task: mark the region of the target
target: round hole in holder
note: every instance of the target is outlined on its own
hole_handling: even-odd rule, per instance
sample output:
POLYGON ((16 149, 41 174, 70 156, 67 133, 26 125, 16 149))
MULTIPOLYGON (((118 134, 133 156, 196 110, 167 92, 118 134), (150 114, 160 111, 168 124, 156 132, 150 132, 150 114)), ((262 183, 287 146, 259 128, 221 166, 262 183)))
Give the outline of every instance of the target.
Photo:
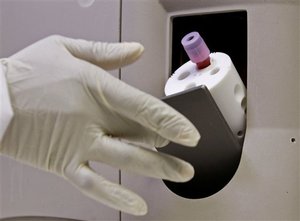
POLYGON ((241 130, 239 131, 238 131, 237 135, 238 137, 242 137, 244 134, 245 133, 241 130))
POLYGON ((241 102, 241 106, 244 111, 246 111, 247 101, 246 97, 243 97, 241 102))
POLYGON ((242 101, 245 96, 241 85, 237 84, 236 84, 234 88, 234 95, 236 99, 237 102, 242 102, 242 101))
POLYGON ((192 82, 188 84, 185 88, 186 90, 197 86, 195 82, 192 82))
POLYGON ((290 139, 291 143, 296 143, 296 139, 293 137, 290 139))
POLYGON ((219 72, 221 70, 219 69, 221 68, 218 67, 214 68, 213 71, 212 69, 210 74, 213 75, 219 72))
POLYGON ((182 73, 178 76, 178 80, 182 80, 186 78, 190 75, 190 72, 186 71, 182 73))

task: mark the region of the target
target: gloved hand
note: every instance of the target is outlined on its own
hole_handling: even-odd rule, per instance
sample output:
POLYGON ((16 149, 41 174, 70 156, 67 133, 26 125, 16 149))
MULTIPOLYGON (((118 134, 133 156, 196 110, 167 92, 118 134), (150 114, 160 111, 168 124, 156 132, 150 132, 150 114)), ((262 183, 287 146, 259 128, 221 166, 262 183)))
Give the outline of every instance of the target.
POLYGON ((129 170, 147 176, 179 182, 187 181, 193 177, 194 171, 191 165, 177 158, 160 153, 142 146, 165 146, 169 140, 188 146, 196 145, 200 137, 194 126, 182 115, 158 99, 130 86, 110 75, 105 70, 118 68, 131 63, 138 59, 143 51, 143 47, 137 43, 99 43, 72 39, 60 36, 50 36, 1 61, 6 68, 6 75, 14 116, 2 140, 0 148, 1 153, 17 160, 41 169, 52 172, 65 178, 86 195, 109 206, 134 215, 144 215, 147 211, 147 206, 143 199, 136 194, 117 184, 110 182, 99 175, 89 167, 89 161, 101 162, 123 170, 129 170))

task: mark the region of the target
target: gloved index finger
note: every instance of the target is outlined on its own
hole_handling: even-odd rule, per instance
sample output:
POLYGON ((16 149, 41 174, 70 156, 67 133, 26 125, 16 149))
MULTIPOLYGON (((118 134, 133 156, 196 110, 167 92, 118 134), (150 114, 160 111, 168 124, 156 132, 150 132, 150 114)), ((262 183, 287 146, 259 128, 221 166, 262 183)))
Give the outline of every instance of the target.
POLYGON ((188 119, 168 105, 161 101, 150 96, 148 96, 140 101, 144 103, 142 103, 137 106, 138 108, 136 114, 138 121, 145 126, 147 126, 169 140, 178 143, 188 146, 196 146, 200 138, 200 134, 192 123, 188 119))
POLYGON ((134 42, 111 43, 90 41, 79 39, 74 39, 61 36, 56 36, 63 44, 70 53, 77 58, 82 59, 100 67, 107 70, 119 68, 132 63, 138 59, 144 51, 144 47, 140 43, 134 42))
POLYGON ((111 107, 122 115, 127 117, 135 121, 157 133, 168 140, 188 146, 196 146, 200 138, 200 134, 192 123, 185 117, 177 111, 162 101, 125 83, 108 75, 104 76, 111 79, 104 80, 111 83, 107 84, 101 89, 104 94, 104 96, 111 107))

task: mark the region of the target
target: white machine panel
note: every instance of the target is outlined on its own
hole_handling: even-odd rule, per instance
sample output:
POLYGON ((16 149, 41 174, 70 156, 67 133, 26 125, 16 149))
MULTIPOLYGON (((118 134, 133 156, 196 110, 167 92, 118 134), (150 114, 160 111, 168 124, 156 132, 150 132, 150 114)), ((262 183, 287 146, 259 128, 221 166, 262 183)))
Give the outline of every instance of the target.
POLYGON ((300 5, 299 1, 267 1, 261 0, 244 2, 240 0, 228 1, 214 1, 210 0, 196 1, 165 0, 155 1, 145 1, 123 0, 123 17, 122 34, 123 40, 138 40, 145 44, 145 54, 139 64, 122 69, 122 78, 128 83, 139 87, 159 97, 163 96, 163 87, 170 73, 170 40, 172 32, 172 26, 170 20, 173 16, 181 16, 195 14, 202 14, 238 10, 247 10, 248 30, 247 128, 242 158, 238 171, 229 184, 221 191, 210 197, 197 200, 191 200, 182 198, 169 191, 161 180, 156 180, 122 172, 122 184, 131 188, 145 198, 149 206, 149 213, 143 217, 135 217, 122 213, 122 220, 253 220, 300 220, 300 201, 300 174, 299 159, 300 147, 299 125, 300 113, 299 69, 300 53, 300 5), (156 79, 156 84, 143 83, 140 79, 156 79))

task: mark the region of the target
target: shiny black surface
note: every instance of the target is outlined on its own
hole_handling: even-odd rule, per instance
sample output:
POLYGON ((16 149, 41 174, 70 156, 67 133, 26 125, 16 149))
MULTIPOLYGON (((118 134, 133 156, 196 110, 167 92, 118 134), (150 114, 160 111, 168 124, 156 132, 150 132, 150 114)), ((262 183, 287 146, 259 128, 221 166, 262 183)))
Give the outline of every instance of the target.
POLYGON ((238 167, 242 151, 242 146, 233 134, 208 90, 204 85, 178 94, 166 97, 162 100, 172 106, 188 118, 197 128, 201 134, 201 138, 197 146, 193 148, 184 147, 178 144, 172 143, 163 148, 158 148, 159 151, 173 155, 185 160, 192 164, 195 170, 195 176, 189 182, 183 183, 178 183, 167 181, 163 181, 169 189, 176 194, 186 198, 195 199, 202 198, 210 196, 219 191, 229 182, 234 175, 238 167))

